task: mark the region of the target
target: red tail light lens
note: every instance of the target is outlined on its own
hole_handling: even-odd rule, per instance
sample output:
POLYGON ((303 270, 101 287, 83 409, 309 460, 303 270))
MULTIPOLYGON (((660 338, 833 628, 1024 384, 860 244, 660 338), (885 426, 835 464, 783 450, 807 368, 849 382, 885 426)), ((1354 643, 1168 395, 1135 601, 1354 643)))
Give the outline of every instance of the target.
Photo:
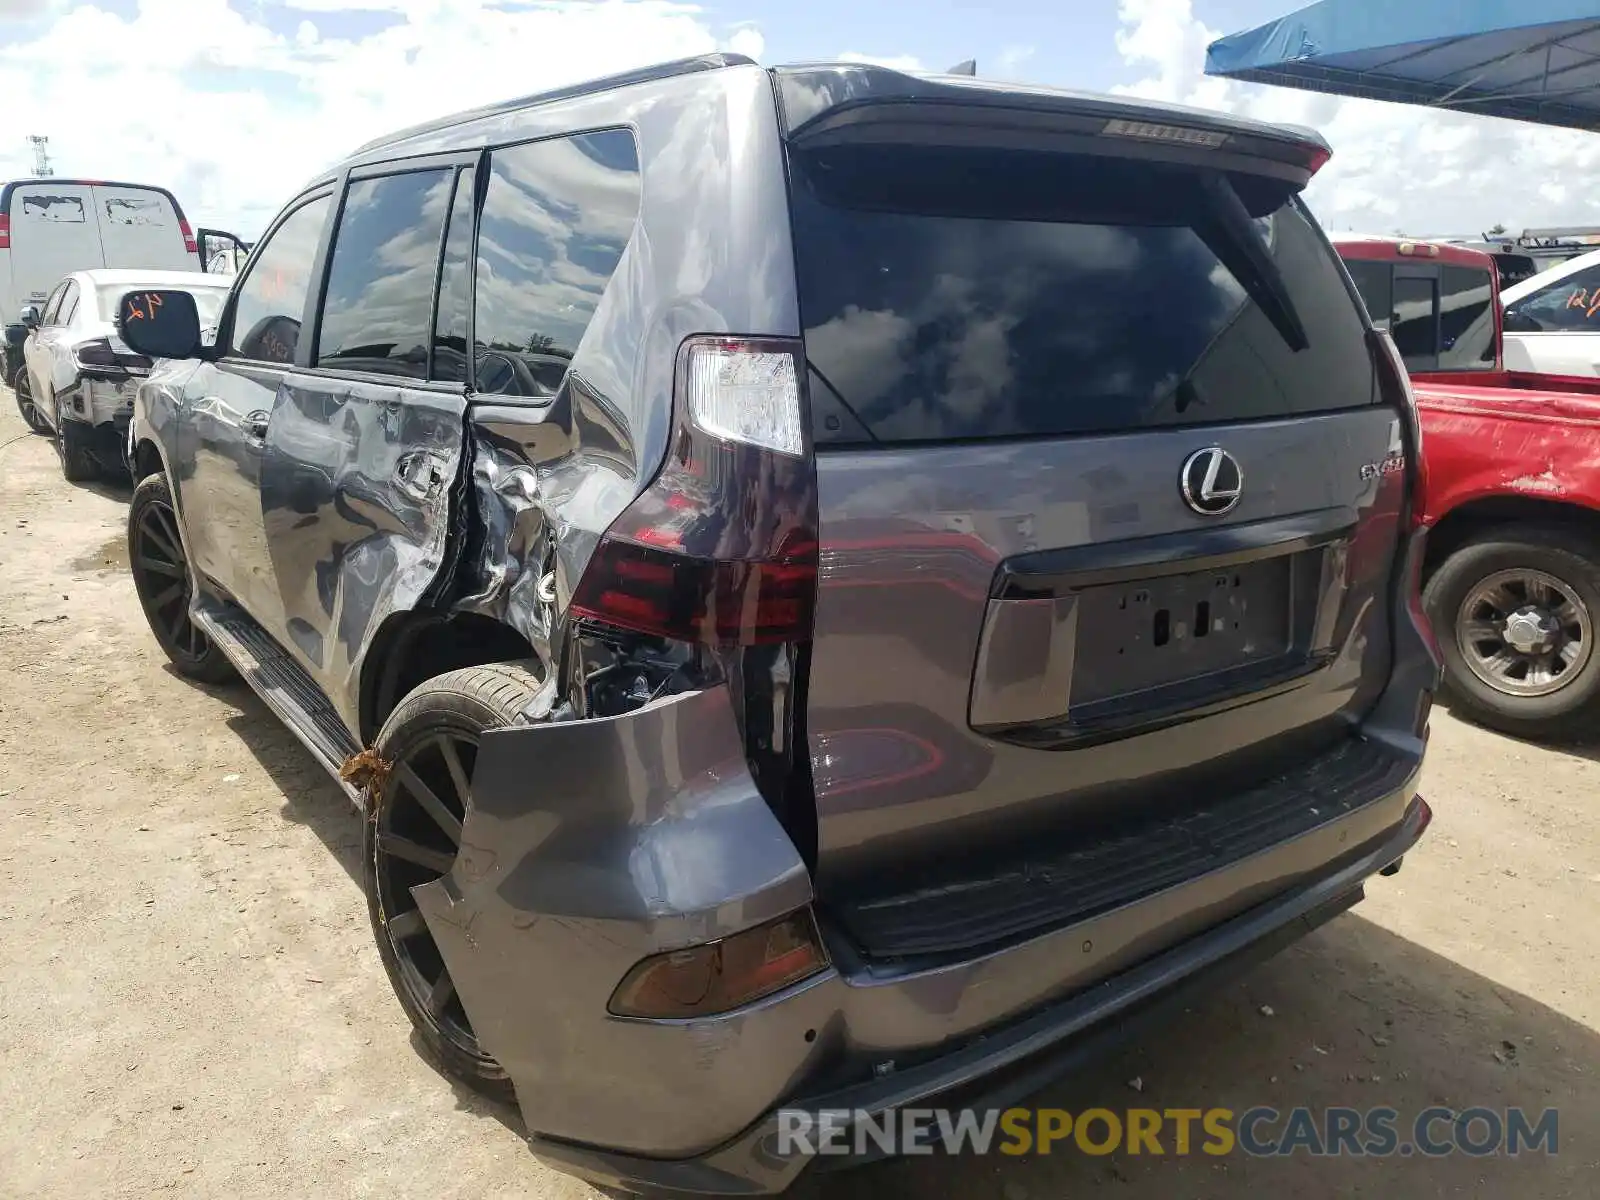
POLYGON ((818 563, 814 469, 804 451, 799 383, 804 363, 797 345, 786 341, 697 338, 686 341, 677 361, 673 433, 665 465, 650 486, 622 513, 603 536, 573 596, 569 616, 676 641, 732 646, 806 641, 811 637, 818 563))
POLYGON ((618 986, 608 1007, 615 1015, 652 1019, 681 1019, 726 1013, 821 972, 829 962, 811 909, 806 909, 716 942, 653 956, 638 963, 618 986))
POLYGON ((10 218, 8 213, 0 213, 0 249, 9 249, 11 240, 10 225, 10 218))
POLYGON ((186 219, 180 218, 179 227, 184 240, 186 253, 198 253, 198 246, 190 225, 186 219))

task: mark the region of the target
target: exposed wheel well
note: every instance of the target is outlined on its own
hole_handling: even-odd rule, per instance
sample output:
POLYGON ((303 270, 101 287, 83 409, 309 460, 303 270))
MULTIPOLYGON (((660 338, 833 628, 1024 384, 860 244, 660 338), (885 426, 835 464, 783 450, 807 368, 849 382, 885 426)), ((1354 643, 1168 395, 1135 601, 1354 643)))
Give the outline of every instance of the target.
POLYGON ((133 472, 133 481, 135 485, 144 479, 163 470, 163 466, 159 452, 153 442, 146 439, 140 441, 136 447, 132 464, 133 472))
POLYGON ((1566 502, 1514 496, 1498 496, 1470 502, 1450 511, 1430 529, 1423 571, 1424 581, 1452 554, 1482 531, 1495 526, 1519 523, 1570 529, 1600 540, 1600 510, 1566 502))
POLYGON ((366 655, 361 691, 361 736, 363 744, 369 746, 391 711, 410 691, 428 679, 458 669, 534 658, 533 647, 522 635, 501 622, 475 614, 448 615, 436 612, 396 614, 383 626, 366 655))

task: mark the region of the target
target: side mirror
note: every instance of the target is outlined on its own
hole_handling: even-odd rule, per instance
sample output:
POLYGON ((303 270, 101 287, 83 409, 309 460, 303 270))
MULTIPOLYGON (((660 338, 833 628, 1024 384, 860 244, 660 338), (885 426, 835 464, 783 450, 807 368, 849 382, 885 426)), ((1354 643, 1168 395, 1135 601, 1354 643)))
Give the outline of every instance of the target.
POLYGON ((1504 332, 1513 333, 1538 332, 1542 329, 1537 321, 1525 315, 1519 310, 1514 308, 1505 310, 1502 316, 1502 327, 1504 332))
POLYGON ((143 290, 125 294, 118 303, 116 327, 123 341, 135 352, 150 358, 182 359, 198 356, 201 350, 201 327, 195 298, 189 292, 176 290, 143 290))
POLYGON ((20 313, 20 323, 29 330, 37 329, 40 324, 40 313, 38 307, 32 304, 22 306, 20 313))

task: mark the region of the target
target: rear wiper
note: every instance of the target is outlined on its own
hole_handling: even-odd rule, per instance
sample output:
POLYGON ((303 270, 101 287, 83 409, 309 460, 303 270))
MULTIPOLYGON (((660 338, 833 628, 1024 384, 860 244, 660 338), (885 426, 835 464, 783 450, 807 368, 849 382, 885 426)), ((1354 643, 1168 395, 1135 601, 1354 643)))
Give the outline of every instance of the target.
POLYGON ((1200 183, 1207 219, 1197 224, 1196 229, 1209 248, 1237 280, 1267 317, 1292 351, 1305 350, 1309 345, 1308 336, 1279 269, 1260 230, 1241 201, 1230 180, 1223 173, 1208 171, 1201 174, 1200 183))

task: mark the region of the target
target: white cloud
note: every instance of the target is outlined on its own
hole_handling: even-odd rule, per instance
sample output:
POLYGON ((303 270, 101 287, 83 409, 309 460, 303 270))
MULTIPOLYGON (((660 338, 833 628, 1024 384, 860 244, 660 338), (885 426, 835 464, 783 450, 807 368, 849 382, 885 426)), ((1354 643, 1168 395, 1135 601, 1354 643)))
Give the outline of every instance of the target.
POLYGON ((920 72, 928 70, 917 57, 908 55, 874 55, 851 51, 846 51, 838 56, 841 62, 868 64, 906 72, 920 72))
POLYGON ((25 21, 0 38, 0 86, 7 134, 0 142, 0 179, 31 174, 31 152, 23 135, 46 134, 56 173, 162 184, 175 191, 194 223, 231 228, 249 239, 316 172, 376 135, 453 111, 660 61, 725 49, 756 57, 764 49, 759 31, 745 23, 718 34, 695 5, 648 0, 256 0, 249 17, 223 0, 143 0, 131 19, 71 0, 0 0, 0 14, 54 7, 60 12, 49 24, 25 21), (363 39, 341 36, 338 12, 392 13, 397 23, 363 39))
POLYGON ((1585 185, 1600 165, 1600 137, 1579 131, 1551 129, 1529 124, 1210 78, 1203 74, 1206 45, 1222 34, 1194 17, 1190 0, 1119 0, 1118 52, 1140 81, 1117 91, 1317 128, 1333 146, 1333 158, 1308 188, 1307 199, 1329 230, 1471 235, 1500 222, 1515 230, 1526 227, 1596 223, 1596 214, 1585 185))

